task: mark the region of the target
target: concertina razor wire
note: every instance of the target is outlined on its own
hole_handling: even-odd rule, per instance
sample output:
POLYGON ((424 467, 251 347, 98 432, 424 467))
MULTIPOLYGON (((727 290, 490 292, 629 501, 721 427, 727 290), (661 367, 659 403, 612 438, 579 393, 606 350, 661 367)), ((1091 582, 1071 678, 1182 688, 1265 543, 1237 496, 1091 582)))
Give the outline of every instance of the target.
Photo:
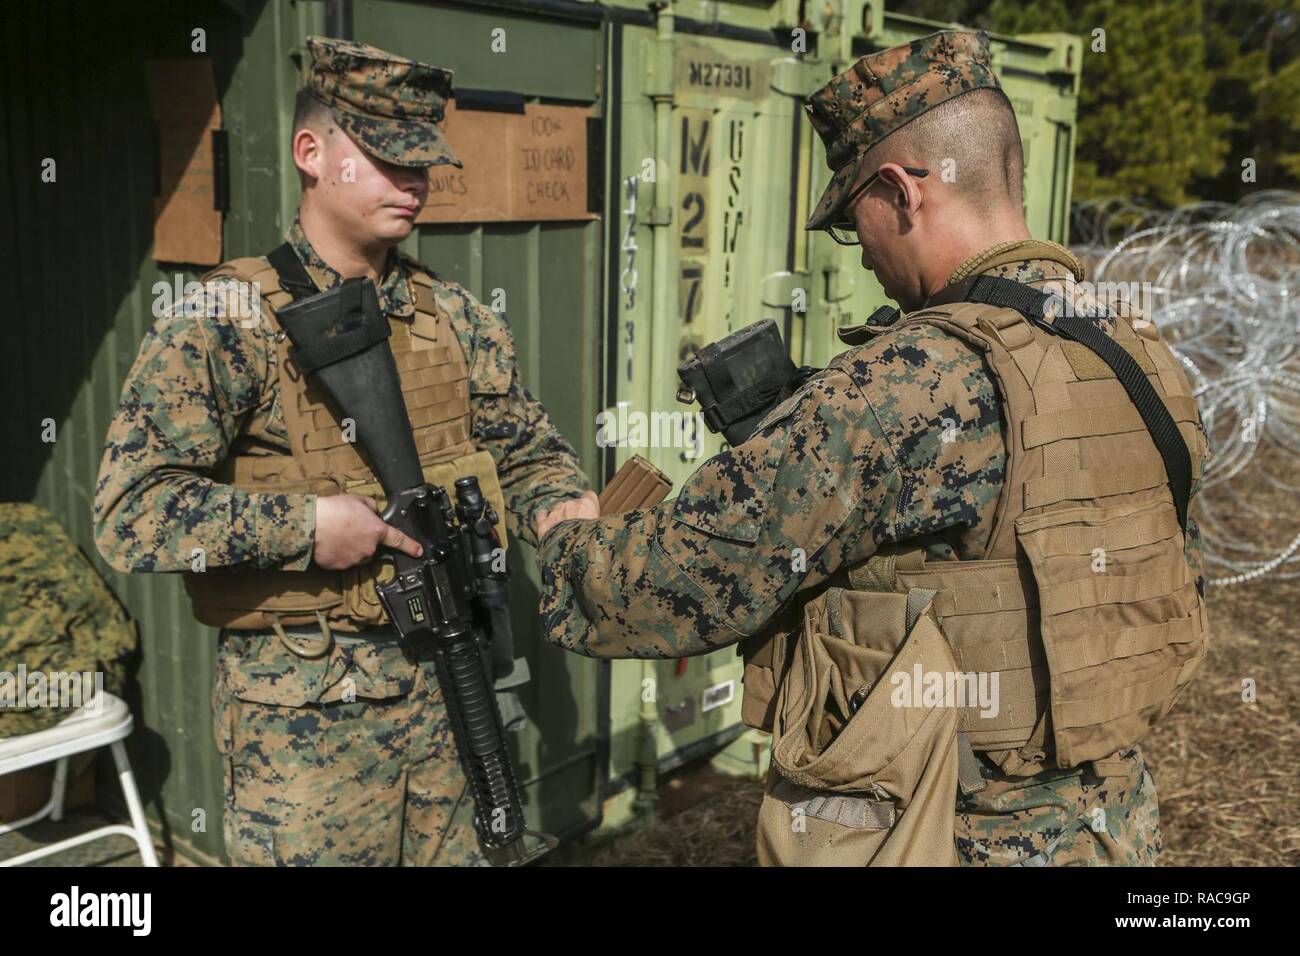
POLYGON ((1138 289, 1141 301, 1133 302, 1161 331, 1189 376, 1211 448, 1194 513, 1203 537, 1207 582, 1214 586, 1234 585, 1265 577, 1300 577, 1300 508, 1296 507, 1300 479, 1300 193, 1262 190, 1237 204, 1201 203, 1164 211, 1130 200, 1112 199, 1077 203, 1072 214, 1072 249, 1088 264, 1091 281, 1100 289, 1138 289))

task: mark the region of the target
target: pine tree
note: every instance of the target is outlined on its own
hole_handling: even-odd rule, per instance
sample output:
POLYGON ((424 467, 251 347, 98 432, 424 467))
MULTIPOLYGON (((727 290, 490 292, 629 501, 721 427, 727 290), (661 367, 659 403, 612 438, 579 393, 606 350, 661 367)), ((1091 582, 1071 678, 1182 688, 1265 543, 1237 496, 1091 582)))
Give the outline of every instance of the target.
POLYGON ((1210 98, 1212 107, 1232 120, 1230 157, 1221 176, 1200 185, 1217 198, 1231 200, 1257 188, 1295 188, 1300 185, 1300 0, 1206 0, 1207 26, 1207 66, 1216 77, 1210 98))
POLYGON ((904 0, 889 9, 947 22, 958 22, 1007 34, 1062 32, 1083 36, 1085 52, 1078 119, 1078 141, 1074 195, 1078 199, 1118 195, 1172 205, 1198 198, 1232 201, 1261 188, 1300 188, 1300 0, 1043 0, 1027 5, 1018 0, 904 0), (1095 29, 1104 30, 1105 52, 1100 51, 1095 29))
POLYGON ((1126 0, 1055 1, 1023 7, 1006 0, 995 0, 985 15, 989 28, 1008 33, 1040 32, 1048 28, 1084 37, 1084 57, 1079 110, 1079 135, 1074 192, 1076 200, 1117 195, 1147 199, 1168 207, 1192 200, 1194 182, 1220 174, 1229 150, 1230 117, 1211 111, 1209 100, 1214 78, 1207 70, 1202 0, 1151 0, 1139 4, 1126 0))

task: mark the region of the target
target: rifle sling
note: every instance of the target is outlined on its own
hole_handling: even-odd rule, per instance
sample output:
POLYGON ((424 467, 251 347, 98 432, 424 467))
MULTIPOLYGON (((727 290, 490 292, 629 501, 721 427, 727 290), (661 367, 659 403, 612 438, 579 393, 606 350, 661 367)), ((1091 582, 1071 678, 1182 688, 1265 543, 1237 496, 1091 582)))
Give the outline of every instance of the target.
MULTIPOLYGON (((361 324, 345 332, 320 341, 306 347, 291 346, 290 352, 295 363, 304 375, 349 357, 387 338, 391 333, 388 323, 380 316, 367 316, 361 324)), ((295 305, 320 293, 289 243, 282 243, 266 257, 277 273, 282 287, 292 295, 295 305)), ((351 279, 330 292, 340 296, 340 310, 365 315, 362 306, 362 283, 351 279)))
POLYGON ((278 274, 282 288, 291 294, 295 303, 318 293, 318 289, 289 243, 285 242, 278 246, 266 257, 278 274))

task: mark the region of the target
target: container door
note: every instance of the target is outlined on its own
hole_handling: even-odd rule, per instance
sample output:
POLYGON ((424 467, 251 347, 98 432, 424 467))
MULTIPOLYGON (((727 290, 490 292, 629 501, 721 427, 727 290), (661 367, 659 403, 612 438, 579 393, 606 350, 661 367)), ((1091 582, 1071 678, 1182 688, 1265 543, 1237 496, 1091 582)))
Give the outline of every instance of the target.
MULTIPOLYGON (((695 406, 678 403, 676 367, 704 346, 761 319, 774 319, 787 343, 799 343, 809 299, 808 276, 801 263, 802 221, 798 219, 796 181, 804 121, 798 100, 810 82, 807 71, 769 31, 734 29, 723 36, 696 22, 678 19, 673 30, 640 25, 618 27, 611 65, 621 63, 622 90, 613 124, 620 134, 614 186, 619 192, 617 281, 610 293, 616 357, 610 362, 606 438, 617 461, 639 453, 667 472, 677 490, 702 462, 722 448, 721 438, 706 431, 695 406)), ((742 664, 735 647, 682 661, 613 662, 611 777, 627 781, 652 761, 660 771, 715 750, 739 736, 742 664)))

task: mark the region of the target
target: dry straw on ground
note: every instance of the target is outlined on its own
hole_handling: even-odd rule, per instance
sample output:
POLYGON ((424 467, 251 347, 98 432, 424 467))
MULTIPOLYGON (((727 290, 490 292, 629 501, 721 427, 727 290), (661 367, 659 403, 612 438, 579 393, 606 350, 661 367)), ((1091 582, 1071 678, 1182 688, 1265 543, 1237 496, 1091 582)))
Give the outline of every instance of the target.
POLYGON ((1300 613, 1300 581, 1265 581, 1210 592, 1211 647, 1206 663, 1170 718, 1156 730, 1146 748, 1156 776, 1166 848, 1163 865, 1295 865, 1300 862, 1300 825, 1294 810, 1300 803, 1300 775, 1296 774, 1300 677, 1300 651, 1295 642, 1295 619, 1300 613), (1256 702, 1242 700, 1245 681, 1254 682, 1256 702))

